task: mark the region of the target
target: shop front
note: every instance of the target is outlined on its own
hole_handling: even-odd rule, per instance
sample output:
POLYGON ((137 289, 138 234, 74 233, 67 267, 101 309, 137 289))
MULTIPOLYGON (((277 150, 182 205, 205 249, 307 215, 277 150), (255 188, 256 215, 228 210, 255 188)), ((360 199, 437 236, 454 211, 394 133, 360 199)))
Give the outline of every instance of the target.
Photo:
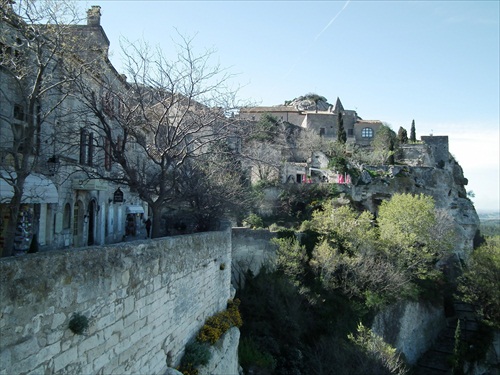
MULTIPOLYGON (((46 223, 52 223, 52 217, 46 217, 51 214, 53 205, 58 203, 58 192, 53 182, 48 178, 42 175, 34 174, 30 174, 26 179, 24 185, 24 189, 16 227, 14 242, 14 250, 16 254, 21 254, 29 250, 34 238, 36 242, 34 245, 44 244, 50 235, 50 226, 46 223)), ((0 181, 0 249, 3 249, 8 223, 11 218, 9 204, 14 194, 14 190, 13 185, 16 181, 16 173, 10 172, 2 171, 0 181)))

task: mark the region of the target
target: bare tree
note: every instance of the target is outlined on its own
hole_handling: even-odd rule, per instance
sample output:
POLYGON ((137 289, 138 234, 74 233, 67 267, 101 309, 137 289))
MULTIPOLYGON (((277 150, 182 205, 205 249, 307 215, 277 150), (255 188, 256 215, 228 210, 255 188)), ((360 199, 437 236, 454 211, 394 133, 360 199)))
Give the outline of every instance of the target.
POLYGON ((212 146, 212 151, 185 164, 180 171, 185 174, 179 181, 179 203, 185 205, 193 217, 196 225, 195 230, 200 231, 217 229, 219 219, 228 215, 237 220, 241 220, 250 207, 252 196, 249 191, 249 185, 242 167, 241 160, 235 152, 225 144, 212 146))
POLYGON ((286 158, 286 151, 291 149, 288 141, 292 139, 286 124, 284 124, 271 114, 264 114, 258 122, 252 123, 242 124, 242 137, 243 143, 241 155, 245 166, 250 172, 250 178, 252 182, 275 183, 279 181, 280 172, 283 162, 286 158))
POLYGON ((6 104, 0 112, 0 128, 2 135, 0 139, 0 166, 2 170, 0 178, 14 191, 8 202, 10 218, 6 226, 6 234, 2 256, 9 256, 13 254, 15 232, 22 200, 26 198, 25 181, 32 172, 45 173, 42 161, 48 159, 49 155, 45 155, 41 145, 48 145, 52 140, 53 136, 46 125, 54 120, 55 112, 64 100, 66 96, 59 90, 69 79, 59 71, 60 58, 71 41, 68 40, 68 26, 77 22, 77 13, 72 3, 63 1, 41 1, 23 0, 16 3, 10 0, 0 0, 0 76, 1 80, 0 91, 0 101, 6 104))
MULTIPOLYGON (((232 117, 227 115, 235 108, 236 91, 230 88, 231 75, 217 64, 211 65, 214 51, 206 51, 199 54, 195 53, 192 39, 181 36, 177 45, 177 54, 174 60, 167 58, 161 49, 151 47, 143 42, 122 42, 122 51, 127 78, 96 61, 94 66, 88 66, 89 71, 99 72, 95 76, 98 81, 98 91, 93 82, 83 79, 74 79, 75 98, 78 102, 79 117, 85 121, 89 130, 97 135, 87 142, 93 148, 92 156, 100 160, 78 164, 90 178, 98 178, 127 186, 150 206, 153 216, 152 237, 158 237, 161 232, 161 215, 167 204, 179 198, 186 183, 194 175, 188 170, 196 164, 188 164, 197 159, 214 152, 212 145, 227 141, 233 133, 232 117), (106 168, 95 168, 103 164, 106 168)), ((75 147, 73 142, 68 147, 75 147)))
POLYGON ((281 149, 277 148, 276 145, 266 142, 252 141, 246 145, 244 155, 246 163, 249 167, 251 176, 250 177, 252 182, 275 183, 279 181, 279 175, 282 165, 281 149))
POLYGON ((312 130, 310 129, 302 129, 298 135, 297 140, 297 149, 304 153, 309 157, 312 153, 316 151, 320 151, 325 153, 331 150, 333 146, 333 141, 330 140, 321 136, 312 130))

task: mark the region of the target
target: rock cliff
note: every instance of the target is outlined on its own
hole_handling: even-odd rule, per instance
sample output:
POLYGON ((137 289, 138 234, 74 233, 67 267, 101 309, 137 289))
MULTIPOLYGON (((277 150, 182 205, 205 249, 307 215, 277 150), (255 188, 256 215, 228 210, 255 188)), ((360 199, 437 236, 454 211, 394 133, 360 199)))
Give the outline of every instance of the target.
POLYGON ((436 152, 442 154, 442 150, 436 151, 424 144, 419 144, 402 150, 399 160, 405 164, 390 166, 364 166, 359 177, 352 186, 340 185, 343 192, 350 196, 352 202, 376 215, 381 202, 397 193, 424 194, 433 197, 437 209, 451 221, 456 233, 456 245, 453 253, 461 259, 466 259, 473 248, 473 243, 479 227, 479 219, 472 201, 468 198, 465 187, 468 182, 464 176, 462 168, 451 155, 447 152, 448 157, 435 158, 436 152))
POLYGON ((384 340, 404 354, 406 360, 409 364, 414 365, 421 355, 428 350, 429 346, 436 338, 439 332, 446 326, 446 322, 443 310, 441 306, 437 306, 427 303, 408 301, 400 301, 377 314, 372 325, 373 332, 384 338, 384 340))

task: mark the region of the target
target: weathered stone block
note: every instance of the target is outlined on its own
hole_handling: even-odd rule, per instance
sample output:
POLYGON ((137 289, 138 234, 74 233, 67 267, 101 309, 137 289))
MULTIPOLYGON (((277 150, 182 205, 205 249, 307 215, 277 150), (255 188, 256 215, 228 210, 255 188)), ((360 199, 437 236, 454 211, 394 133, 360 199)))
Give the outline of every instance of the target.
POLYGON ((53 315, 53 318, 51 328, 53 330, 59 327, 64 323, 65 323, 67 318, 66 314, 62 313, 57 313, 53 315))
POLYGON ((54 369, 56 372, 60 370, 65 368, 68 365, 77 361, 78 356, 77 347, 73 347, 63 352, 54 358, 54 369))
POLYGON ((23 341, 12 348, 12 356, 14 361, 18 361, 28 357, 37 353, 40 349, 37 339, 33 336, 27 338, 23 341))

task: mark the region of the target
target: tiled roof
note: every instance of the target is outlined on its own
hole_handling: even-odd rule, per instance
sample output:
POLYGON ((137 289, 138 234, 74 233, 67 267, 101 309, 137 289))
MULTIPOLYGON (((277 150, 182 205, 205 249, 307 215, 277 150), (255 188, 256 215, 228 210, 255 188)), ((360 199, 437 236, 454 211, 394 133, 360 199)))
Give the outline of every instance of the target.
POLYGON ((248 107, 242 108, 240 109, 240 113, 257 113, 278 112, 301 112, 296 108, 291 106, 277 105, 279 106, 258 107, 248 107))
POLYGON ((383 124, 382 121, 378 120, 357 120, 355 124, 364 125, 381 125, 383 124))

